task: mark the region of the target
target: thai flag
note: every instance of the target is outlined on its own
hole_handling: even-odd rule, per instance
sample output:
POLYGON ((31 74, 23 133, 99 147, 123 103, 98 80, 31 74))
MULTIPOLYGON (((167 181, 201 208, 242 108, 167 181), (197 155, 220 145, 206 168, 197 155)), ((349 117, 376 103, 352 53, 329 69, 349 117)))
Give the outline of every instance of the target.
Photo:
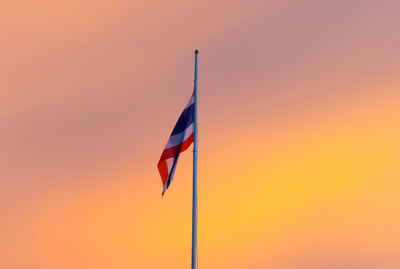
POLYGON ((179 156, 180 153, 184 151, 190 146, 193 141, 194 137, 194 92, 186 105, 184 110, 180 116, 175 126, 163 151, 160 159, 158 163, 158 169, 162 179, 163 187, 162 196, 168 188, 173 178, 179 156))

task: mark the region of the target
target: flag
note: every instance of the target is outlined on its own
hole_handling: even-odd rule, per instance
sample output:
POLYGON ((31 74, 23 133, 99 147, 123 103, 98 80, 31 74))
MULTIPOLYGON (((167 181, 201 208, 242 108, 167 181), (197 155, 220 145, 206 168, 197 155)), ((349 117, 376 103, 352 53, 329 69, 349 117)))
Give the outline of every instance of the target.
POLYGON ((194 135, 194 92, 186 105, 184 110, 177 121, 165 147, 163 151, 160 159, 158 163, 158 168, 160 175, 162 179, 163 185, 162 196, 165 192, 169 187, 170 183, 172 182, 176 167, 179 156, 180 153, 184 151, 193 143, 194 135))

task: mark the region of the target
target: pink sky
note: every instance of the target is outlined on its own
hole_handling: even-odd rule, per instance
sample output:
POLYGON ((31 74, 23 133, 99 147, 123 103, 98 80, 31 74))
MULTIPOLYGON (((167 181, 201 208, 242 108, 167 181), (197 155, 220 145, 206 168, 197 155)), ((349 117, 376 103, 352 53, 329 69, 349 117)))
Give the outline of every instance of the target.
POLYGON ((192 91, 194 49, 199 48, 199 268, 348 269, 400 269, 400 58, 400 3, 396 1, 225 1, 116 1, 102 2, 85 0, 59 1, 24 1, 0 2, 0 268, 60 269, 115 268, 182 268, 190 266, 191 198, 191 150, 182 155, 174 180, 164 198, 160 200, 162 185, 156 165, 171 130, 192 91))

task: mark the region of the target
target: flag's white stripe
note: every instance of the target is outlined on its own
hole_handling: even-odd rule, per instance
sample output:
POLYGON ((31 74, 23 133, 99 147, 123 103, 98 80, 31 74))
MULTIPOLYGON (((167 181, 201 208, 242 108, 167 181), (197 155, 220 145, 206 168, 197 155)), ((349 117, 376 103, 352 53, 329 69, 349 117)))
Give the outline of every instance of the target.
MULTIPOLYGON (((176 165, 172 167, 170 172, 169 175, 170 181, 172 182, 176 168, 177 165, 175 164, 176 165)), ((175 158, 173 158, 175 162, 175 159, 177 163, 177 159, 178 157, 177 155, 175 158)))
POLYGON ((165 160, 167 165, 168 170, 168 174, 170 174, 174 160, 174 157, 170 158, 169 158, 165 160))
POLYGON ((165 149, 173 147, 180 144, 188 138, 194 131, 194 123, 192 123, 183 131, 177 134, 170 136, 170 137, 165 148, 165 149))
MULTIPOLYGON (((168 175, 169 175, 168 177, 172 182, 174 174, 175 173, 176 165, 173 168, 173 164, 175 160, 178 156, 174 156, 176 157, 172 157, 165 160, 167 165, 168 175)), ((164 193, 166 190, 168 186, 168 180, 164 185, 162 193, 164 193)))
MULTIPOLYGON (((173 165, 174 159, 174 157, 170 158, 169 158, 165 160, 165 161, 167 165, 168 175, 172 174, 171 173, 171 170, 173 165)), ((164 193, 166 191, 168 184, 168 182, 165 182, 165 185, 164 185, 162 193, 164 193)), ((169 176, 168 177, 169 179, 169 176)))
POLYGON ((194 103, 194 96, 191 96, 191 97, 185 107, 185 110, 187 108, 194 103))

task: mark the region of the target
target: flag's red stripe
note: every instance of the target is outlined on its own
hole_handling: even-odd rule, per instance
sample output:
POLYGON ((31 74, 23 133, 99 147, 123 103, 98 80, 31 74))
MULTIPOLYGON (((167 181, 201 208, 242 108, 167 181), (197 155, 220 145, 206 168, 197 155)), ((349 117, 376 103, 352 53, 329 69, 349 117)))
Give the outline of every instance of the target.
POLYGON ((162 179, 163 185, 163 186, 165 185, 168 178, 168 169, 167 164, 165 160, 160 160, 158 164, 158 169, 162 179))
POLYGON ((193 141, 194 137, 194 136, 193 132, 189 137, 180 144, 170 148, 168 148, 164 150, 160 159, 160 161, 163 160, 177 156, 180 153, 184 151, 190 146, 193 141))

